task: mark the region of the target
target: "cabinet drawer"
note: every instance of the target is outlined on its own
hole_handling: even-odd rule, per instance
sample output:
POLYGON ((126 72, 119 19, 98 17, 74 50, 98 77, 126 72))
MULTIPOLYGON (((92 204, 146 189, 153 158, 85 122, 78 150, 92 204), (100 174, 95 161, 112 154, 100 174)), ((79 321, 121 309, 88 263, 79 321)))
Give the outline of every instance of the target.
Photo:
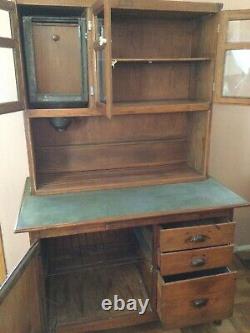
POLYGON ((224 319, 232 315, 236 282, 236 272, 232 272, 226 268, 178 275, 166 278, 162 278, 159 272, 158 275, 157 298, 157 310, 162 322, 169 328, 178 328, 224 319))
POLYGON ((162 276, 195 271, 214 268, 224 267, 230 265, 232 261, 233 251, 233 245, 229 246, 221 246, 208 248, 166 253, 158 253, 158 265, 162 276))
POLYGON ((163 252, 175 251, 189 249, 200 248, 212 246, 224 245, 233 243, 235 227, 235 222, 229 222, 225 223, 221 223, 202 225, 189 226, 176 228, 166 228, 162 227, 160 230, 160 235, 159 239, 160 251, 163 252))

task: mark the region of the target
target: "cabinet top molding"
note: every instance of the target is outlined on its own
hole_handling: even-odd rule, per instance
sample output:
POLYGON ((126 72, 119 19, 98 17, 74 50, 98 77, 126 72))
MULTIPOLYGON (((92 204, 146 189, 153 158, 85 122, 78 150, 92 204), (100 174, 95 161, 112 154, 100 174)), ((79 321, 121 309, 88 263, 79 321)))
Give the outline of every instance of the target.
MULTIPOLYGON (((122 9, 145 10, 173 11, 197 12, 198 13, 214 13, 218 12, 222 9, 223 5, 222 3, 198 2, 167 1, 161 0, 147 1, 149 0, 109 0, 109 3, 112 8, 122 9)), ((42 0, 16 0, 17 4, 31 5, 48 6, 68 6, 91 7, 97 0, 42 0)))
POLYGON ((34 196, 30 194, 30 182, 28 178, 26 182, 22 204, 16 228, 16 232, 26 232, 41 231, 49 229, 55 229, 75 226, 76 229, 82 226, 89 228, 93 226, 107 230, 112 226, 112 222, 120 221, 120 225, 124 223, 123 227, 126 227, 129 220, 157 217, 193 212, 198 212, 206 210, 228 209, 250 205, 248 202, 211 178, 205 181, 186 183, 129 188, 125 189, 93 191, 80 193, 49 196, 34 196))

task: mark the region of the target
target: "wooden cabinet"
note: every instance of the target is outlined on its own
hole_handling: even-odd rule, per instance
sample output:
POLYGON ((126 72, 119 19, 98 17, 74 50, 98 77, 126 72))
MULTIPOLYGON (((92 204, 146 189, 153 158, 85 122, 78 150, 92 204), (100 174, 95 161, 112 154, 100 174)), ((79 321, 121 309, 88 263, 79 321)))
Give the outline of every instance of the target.
MULTIPOLYGON (((24 115, 30 171, 15 232, 29 232, 32 246, 28 254, 0 291, 0 331, 6 333, 70 333, 91 332, 160 320, 168 328, 178 328, 226 318, 232 313, 236 273, 229 268, 232 257, 235 224, 232 219, 234 208, 248 205, 246 201, 207 176, 212 105, 214 100, 235 102, 246 86, 248 65, 243 61, 245 70, 235 69, 234 56, 248 48, 248 11, 243 15, 235 13, 221 15, 222 4, 155 0, 71 0, 17 0, 17 7, 12 1, 0 0, 0 14, 9 20, 9 30, 0 33, 0 60, 14 60, 3 72, 8 79, 8 85, 3 89, 0 82, 0 114, 25 109, 24 115), (102 311, 101 301, 115 295, 128 299, 150 300, 143 316, 135 311, 102 311), (235 88, 242 76, 244 81, 240 92, 235 88), (222 74, 225 55, 226 69, 222 74), (28 303, 27 308, 23 306, 23 299, 28 303), (238 33, 233 32, 236 24, 238 33)), ((245 93, 244 104, 248 101, 245 93)))

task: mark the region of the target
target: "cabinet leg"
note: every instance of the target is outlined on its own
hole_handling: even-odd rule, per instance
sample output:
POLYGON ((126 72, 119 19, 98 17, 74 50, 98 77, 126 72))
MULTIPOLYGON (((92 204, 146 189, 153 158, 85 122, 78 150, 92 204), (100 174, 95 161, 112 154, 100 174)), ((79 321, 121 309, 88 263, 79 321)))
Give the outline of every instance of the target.
POLYGON ((216 320, 212 323, 214 323, 214 325, 218 326, 222 325, 222 320, 216 320))

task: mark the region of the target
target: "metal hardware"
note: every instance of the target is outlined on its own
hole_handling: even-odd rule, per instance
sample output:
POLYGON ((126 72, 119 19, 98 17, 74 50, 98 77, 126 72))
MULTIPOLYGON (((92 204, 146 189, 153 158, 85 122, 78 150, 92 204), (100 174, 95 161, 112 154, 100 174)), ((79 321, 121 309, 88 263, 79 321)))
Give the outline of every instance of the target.
POLYGON ((67 130, 67 128, 71 125, 72 121, 72 119, 71 118, 59 117, 55 117, 57 118, 53 118, 49 119, 50 124, 54 127, 55 130, 59 132, 63 132, 67 130))
POLYGON ((52 36, 52 40, 56 42, 60 40, 60 36, 55 34, 52 36))
POLYGON ((197 299, 192 301, 192 303, 193 307, 198 308, 200 308, 206 306, 208 302, 208 299, 204 299, 206 298, 202 299, 197 299))
POLYGON ((99 46, 102 46, 107 44, 107 39, 102 36, 100 36, 99 39, 99 46))
POLYGON ((90 86, 90 95, 93 96, 94 96, 94 87, 92 86, 90 86))
POLYGON ((205 265, 206 261, 204 258, 193 258, 191 262, 191 265, 194 267, 199 267, 205 265))
POLYGON ((198 234, 197 235, 191 236, 189 239, 190 242, 194 243, 198 243, 205 242, 208 237, 206 235, 198 234))
POLYGON ((87 25, 87 29, 88 31, 92 31, 92 25, 93 27, 92 22, 93 21, 88 20, 87 25))
POLYGON ((116 64, 118 63, 118 60, 114 59, 112 61, 112 68, 114 69, 116 64))
POLYGON ((213 93, 215 91, 216 87, 215 82, 213 82, 213 88, 212 86, 213 93))
POLYGON ((88 33, 86 32, 84 36, 85 36, 85 39, 88 39, 88 33))
POLYGON ((220 31, 220 24, 218 24, 217 29, 217 33, 221 32, 220 31))

